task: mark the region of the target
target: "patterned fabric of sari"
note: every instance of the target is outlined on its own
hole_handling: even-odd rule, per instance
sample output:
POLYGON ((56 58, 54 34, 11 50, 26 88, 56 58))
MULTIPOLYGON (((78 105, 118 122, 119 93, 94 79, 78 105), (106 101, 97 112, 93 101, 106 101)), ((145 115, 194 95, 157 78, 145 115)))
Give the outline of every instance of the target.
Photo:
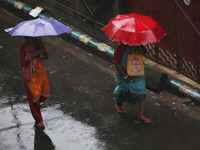
MULTIPOLYGON (((121 76, 117 70, 115 80, 117 83, 117 85, 114 91, 114 102, 117 103, 126 102, 134 104, 138 102, 146 100, 146 91, 145 80, 145 76, 131 77, 129 78, 131 79, 130 82, 125 81, 121 76)), ((122 48, 123 53, 121 52, 118 54, 123 56, 118 56, 117 52, 115 53, 114 60, 115 64, 120 61, 115 60, 115 56, 117 58, 121 58, 120 63, 120 64, 126 71, 127 67, 127 61, 128 55, 132 53, 132 47, 130 46, 126 46, 124 51, 122 48)), ((135 53, 139 54, 141 53, 136 52, 135 53)), ((120 51, 120 49, 116 50, 119 51, 120 51)))
MULTIPOLYGON (((31 67, 29 66, 25 66, 25 57, 27 52, 33 51, 33 47, 32 49, 25 41, 20 47, 20 62, 23 67, 23 69, 24 81, 28 91, 30 93, 32 100, 34 103, 39 101, 41 97, 41 96, 46 99, 50 97, 50 92, 49 88, 48 81, 43 63, 41 58, 34 58, 34 70, 32 70, 31 77, 29 80, 29 75, 27 75, 27 67, 31 67)), ((38 43, 42 45, 42 51, 43 55, 48 55, 43 43, 41 40, 38 40, 38 43)))

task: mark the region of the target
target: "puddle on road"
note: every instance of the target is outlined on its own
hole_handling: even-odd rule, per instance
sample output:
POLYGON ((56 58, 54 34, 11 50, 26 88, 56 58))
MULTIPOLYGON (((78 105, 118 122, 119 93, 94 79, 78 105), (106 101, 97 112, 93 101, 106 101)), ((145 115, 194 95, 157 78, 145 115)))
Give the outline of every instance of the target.
POLYGON ((15 104, 17 105, 3 107, 0 104, 0 145, 3 150, 19 150, 23 149, 30 150, 34 149, 37 150, 45 149, 52 150, 50 149, 63 150, 100 150, 104 149, 105 144, 101 141, 99 141, 97 136, 97 132, 95 128, 82 123, 65 114, 59 109, 59 105, 52 107, 43 108, 42 113, 46 127, 47 128, 43 131, 33 129, 34 121, 30 113, 28 105, 24 104, 15 104))

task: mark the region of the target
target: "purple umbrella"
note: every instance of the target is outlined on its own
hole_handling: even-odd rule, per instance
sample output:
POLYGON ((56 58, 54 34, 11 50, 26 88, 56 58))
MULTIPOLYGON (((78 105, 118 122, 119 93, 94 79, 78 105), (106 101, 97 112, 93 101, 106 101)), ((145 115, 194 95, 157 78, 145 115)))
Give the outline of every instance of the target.
POLYGON ((9 33, 12 36, 27 36, 31 37, 48 36, 59 35, 68 32, 72 31, 66 26, 60 22, 56 20, 50 19, 43 19, 37 18, 39 19, 27 20, 29 21, 24 21, 16 25, 9 33))

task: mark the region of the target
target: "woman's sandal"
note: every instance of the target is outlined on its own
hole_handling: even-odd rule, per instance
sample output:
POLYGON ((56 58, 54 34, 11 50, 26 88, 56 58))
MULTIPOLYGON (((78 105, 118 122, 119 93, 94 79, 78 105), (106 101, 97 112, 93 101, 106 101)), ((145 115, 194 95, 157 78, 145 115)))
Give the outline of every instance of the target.
POLYGON ((126 113, 126 112, 123 106, 119 107, 118 107, 116 103, 115 106, 117 112, 122 114, 126 113))
POLYGON ((142 118, 139 117, 138 120, 145 124, 151 124, 152 123, 151 120, 146 117, 142 118))

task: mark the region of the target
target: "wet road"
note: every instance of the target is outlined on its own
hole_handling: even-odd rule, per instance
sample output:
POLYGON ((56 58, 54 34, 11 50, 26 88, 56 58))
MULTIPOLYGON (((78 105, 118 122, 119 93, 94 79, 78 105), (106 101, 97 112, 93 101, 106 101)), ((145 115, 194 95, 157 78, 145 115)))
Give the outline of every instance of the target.
POLYGON ((114 81, 114 70, 112 65, 77 47, 57 37, 45 37, 43 40, 49 53, 49 60, 45 61, 45 65, 51 91, 51 98, 42 105, 42 113, 46 127, 44 132, 33 129, 34 121, 30 112, 23 83, 22 70, 19 64, 18 51, 19 44, 24 40, 22 37, 10 37, 4 30, 4 29, 15 25, 22 20, 0 8, 0 40, 0 134, 0 150, 19 150, 24 149, 49 150, 53 149, 60 150, 131 150, 135 149, 140 150, 198 150, 200 145, 200 124, 199 108, 182 105, 184 100, 172 94, 165 92, 157 94, 151 91, 147 91, 147 101, 146 114, 153 121, 153 125, 147 126, 134 121, 137 116, 138 109, 138 105, 132 106, 125 104, 127 112, 125 115, 119 115, 115 110, 113 104, 113 91, 116 85, 114 81))

